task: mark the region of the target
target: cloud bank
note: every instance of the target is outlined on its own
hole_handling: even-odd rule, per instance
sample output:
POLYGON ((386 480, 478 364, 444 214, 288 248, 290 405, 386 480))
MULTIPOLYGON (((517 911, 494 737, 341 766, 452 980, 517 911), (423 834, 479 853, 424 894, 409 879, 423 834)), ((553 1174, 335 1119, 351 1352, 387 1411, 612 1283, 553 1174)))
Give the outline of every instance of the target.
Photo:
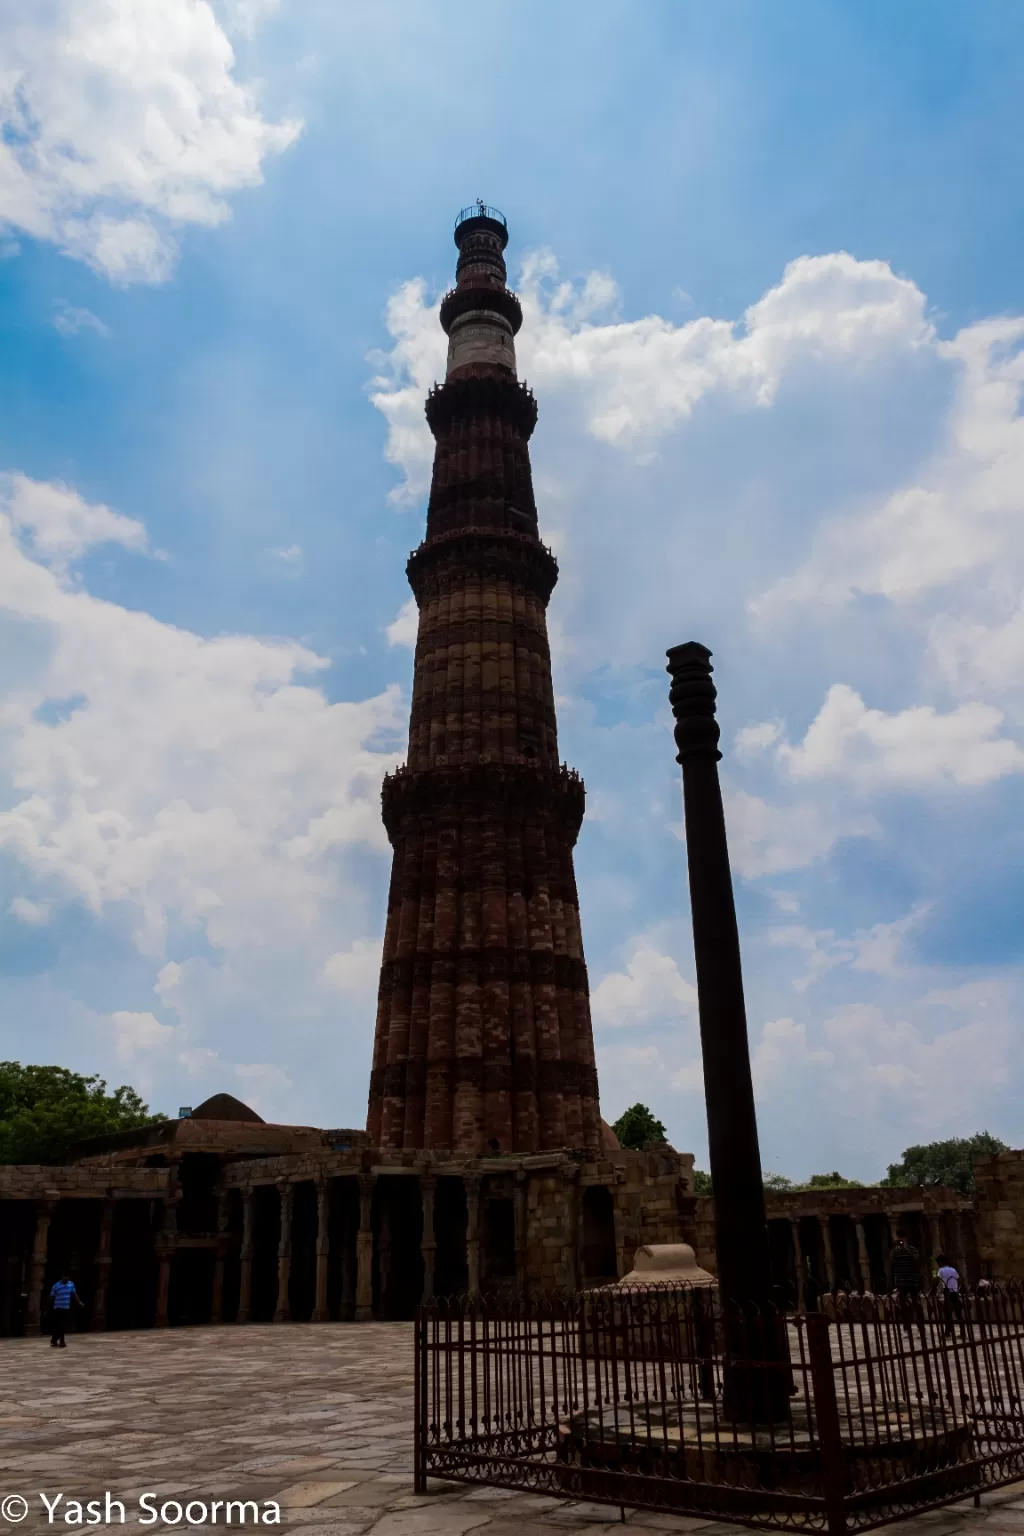
MULTIPOLYGON (((739 319, 622 317, 623 297, 606 273, 564 282, 550 253, 528 255, 519 274, 525 321, 516 349, 541 407, 533 454, 542 528, 558 550, 562 575, 551 610, 563 726, 600 809, 600 889, 610 910, 613 869, 632 893, 589 957, 605 1085, 651 1099, 685 1145, 703 1144, 686 920, 655 839, 681 830, 659 658, 666 644, 700 637, 716 652, 726 753, 723 770, 733 863, 740 887, 752 1039, 767 1143, 777 1139, 794 1173, 792 1117, 806 1116, 863 1177, 883 1172, 882 1144, 893 1157, 910 1138, 976 1130, 971 1117, 1008 1117, 1013 1008, 1022 977, 1012 943, 1001 962, 974 962, 964 948, 940 960, 935 935, 965 901, 984 909, 1008 851, 998 826, 1021 810, 1024 545, 1024 320, 987 318, 943 338, 920 288, 885 263, 840 252, 798 258, 739 319), (846 895, 843 869, 866 871, 846 895)), ((432 449, 421 398, 444 368, 436 298, 417 280, 395 293, 386 316, 394 345, 379 361, 373 399, 387 420, 397 507, 418 508, 428 488, 432 449)), ((995 930, 1008 926, 1008 912, 993 909, 995 930)))
POLYGON ((90 595, 75 565, 99 544, 144 556, 148 543, 141 523, 57 485, 13 474, 0 507, 0 617, 6 644, 22 660, 0 703, 0 854, 14 863, 18 887, 7 920, 39 928, 78 906, 98 930, 122 931, 150 976, 151 1008, 121 1006, 91 1020, 94 1033, 111 1032, 118 1058, 146 1086, 178 1070, 201 1071, 205 1080, 250 1066, 250 1044, 299 1039, 304 1017, 325 1029, 357 999, 359 1036, 365 1031, 365 969, 345 963, 344 947, 377 932, 383 914, 369 909, 360 849, 377 864, 388 848, 379 816, 379 781, 393 759, 404 712, 397 688, 358 702, 330 701, 321 682, 329 663, 298 643, 237 634, 207 638, 90 595))
POLYGON ((208 0, 1 0, 0 19, 0 224, 30 237, 55 244, 64 254, 84 262, 114 283, 161 282, 169 276, 177 251, 178 232, 189 225, 214 226, 228 217, 230 194, 261 183, 263 162, 295 141, 302 126, 296 122, 270 123, 262 116, 254 90, 238 81, 227 28, 251 29, 264 5, 235 0, 218 15, 208 0))

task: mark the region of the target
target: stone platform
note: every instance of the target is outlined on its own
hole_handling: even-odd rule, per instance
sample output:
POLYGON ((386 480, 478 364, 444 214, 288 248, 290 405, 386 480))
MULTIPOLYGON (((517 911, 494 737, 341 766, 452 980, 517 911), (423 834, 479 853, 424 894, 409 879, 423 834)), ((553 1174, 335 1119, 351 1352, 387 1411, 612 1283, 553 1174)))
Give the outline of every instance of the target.
MULTIPOLYGON (((26 1533, 75 1529, 57 1515, 49 1526, 37 1491, 87 1499, 109 1491, 126 1503, 126 1524, 80 1526, 89 1531, 129 1531, 142 1491, 162 1500, 276 1500, 282 1508, 281 1530, 308 1530, 309 1536, 401 1536, 535 1536, 582 1531, 599 1536, 623 1531, 616 1512, 608 1507, 432 1481, 425 1497, 412 1494, 412 1325, 399 1323, 197 1329, 70 1335, 66 1351, 51 1350, 46 1339, 0 1340, 0 1497, 23 1493, 31 1503, 28 1519, 0 1530, 26 1533)), ((1024 1536, 1024 1485, 984 1497, 979 1511, 969 1503, 919 1516, 897 1527, 906 1536, 1024 1536)), ((627 1511, 626 1529, 638 1536, 700 1530, 703 1536, 723 1536, 740 1528, 700 1520, 627 1511)), ((159 1533, 168 1525, 135 1526, 159 1533)))

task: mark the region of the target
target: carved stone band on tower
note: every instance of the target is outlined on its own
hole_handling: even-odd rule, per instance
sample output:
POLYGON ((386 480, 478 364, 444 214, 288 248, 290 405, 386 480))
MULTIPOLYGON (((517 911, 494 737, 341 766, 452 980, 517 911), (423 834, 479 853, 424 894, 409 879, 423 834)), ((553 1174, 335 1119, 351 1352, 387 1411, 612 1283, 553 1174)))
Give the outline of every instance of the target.
POLYGON ((494 210, 480 205, 464 210, 456 225, 457 283, 442 301, 439 319, 450 340, 445 383, 431 390, 425 409, 436 447, 424 542, 411 555, 406 569, 419 609, 407 764, 383 782, 382 815, 394 853, 380 985, 367 1126, 370 1144, 387 1149, 445 1149, 465 1154, 575 1148, 596 1152, 602 1139, 587 979, 572 855, 584 811, 584 785, 559 759, 545 610, 557 578, 557 562, 539 538, 528 445, 537 417, 535 398, 517 378, 514 339, 523 321, 519 301, 506 285, 506 221, 494 210))

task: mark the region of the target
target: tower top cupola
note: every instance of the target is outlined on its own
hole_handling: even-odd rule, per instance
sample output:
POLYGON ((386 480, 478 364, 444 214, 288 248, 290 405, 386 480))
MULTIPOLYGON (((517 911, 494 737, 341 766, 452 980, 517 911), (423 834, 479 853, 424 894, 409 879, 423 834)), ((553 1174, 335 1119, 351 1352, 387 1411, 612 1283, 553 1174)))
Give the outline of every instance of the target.
POLYGON ((463 377, 499 371, 516 375, 514 338, 523 320, 518 298, 507 286, 507 271, 503 254, 509 238, 504 214, 480 200, 461 211, 455 224, 454 237, 460 252, 456 270, 456 287, 445 294, 440 311, 441 324, 449 338, 446 378, 463 377))

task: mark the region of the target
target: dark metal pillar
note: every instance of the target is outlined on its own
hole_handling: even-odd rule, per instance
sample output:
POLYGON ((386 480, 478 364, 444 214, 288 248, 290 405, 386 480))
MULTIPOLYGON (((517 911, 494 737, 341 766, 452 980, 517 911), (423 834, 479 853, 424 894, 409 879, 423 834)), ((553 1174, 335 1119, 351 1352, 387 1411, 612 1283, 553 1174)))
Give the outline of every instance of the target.
POLYGON ((720 731, 715 715, 716 690, 711 679, 710 650, 694 641, 669 649, 670 699, 676 721, 675 738, 683 774, 685 824, 712 1183, 714 1196, 719 1287, 725 1308, 742 1308, 750 1323, 731 1339, 730 1353, 762 1362, 759 1366, 726 1372, 725 1409, 733 1416, 758 1420, 782 1418, 788 1413, 789 1372, 770 1368, 769 1362, 785 1360, 785 1333, 769 1324, 774 1311, 769 1242, 750 1063, 737 926, 718 768, 720 731))

